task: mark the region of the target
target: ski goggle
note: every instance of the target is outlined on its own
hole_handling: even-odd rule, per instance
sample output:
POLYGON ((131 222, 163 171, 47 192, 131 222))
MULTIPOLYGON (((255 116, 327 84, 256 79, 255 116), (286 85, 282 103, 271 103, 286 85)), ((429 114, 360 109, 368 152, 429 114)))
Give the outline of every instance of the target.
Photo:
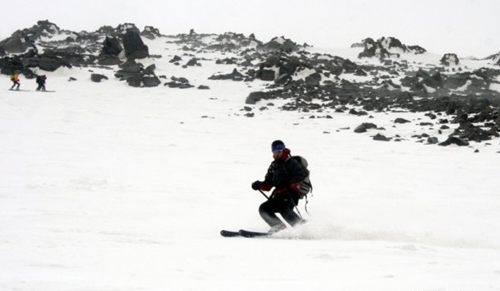
POLYGON ((279 144, 275 145, 271 147, 272 151, 272 152, 279 151, 283 151, 285 149, 285 145, 283 144, 279 144))

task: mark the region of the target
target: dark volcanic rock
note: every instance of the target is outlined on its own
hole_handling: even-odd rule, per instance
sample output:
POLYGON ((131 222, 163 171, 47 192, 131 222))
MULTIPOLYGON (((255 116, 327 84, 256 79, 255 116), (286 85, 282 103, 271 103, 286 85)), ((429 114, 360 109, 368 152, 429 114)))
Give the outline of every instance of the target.
POLYGON ((168 82, 164 84, 164 86, 168 86, 169 88, 173 88, 184 89, 193 88, 194 86, 190 84, 189 80, 185 78, 181 77, 180 78, 173 76, 171 78, 171 82, 168 82))
POLYGON ((145 58, 149 56, 149 50, 147 46, 143 42, 138 31, 129 28, 123 36, 123 45, 128 59, 140 59, 145 58))
POLYGON ((176 55, 168 62, 172 63, 176 63, 183 60, 182 59, 182 58, 176 55))
POLYGON ((148 39, 153 40, 158 37, 160 37, 162 36, 159 30, 160 29, 155 28, 151 26, 146 26, 142 32, 141 31, 141 36, 142 36, 148 39))
POLYGON ((17 31, 19 32, 16 33, 12 36, 0 42, 0 47, 4 54, 9 53, 22 53, 34 46, 33 41, 31 40, 21 32, 17 31))
POLYGON ((299 50, 299 46, 294 42, 289 39, 287 39, 283 37, 275 37, 270 41, 266 44, 260 45, 257 47, 259 50, 272 51, 276 51, 293 52, 299 50))
POLYGON ((468 146, 469 144, 469 142, 460 138, 456 137, 450 136, 447 140, 441 143, 438 144, 441 146, 448 146, 452 144, 454 144, 460 146, 468 146))
POLYGON ((386 137, 383 135, 379 133, 380 134, 375 135, 373 138, 373 140, 380 141, 390 141, 391 139, 386 137))
POLYGON ((199 63, 197 58, 193 58, 191 59, 187 62, 185 66, 201 66, 201 64, 199 63))
POLYGON ((106 38, 103 43, 103 48, 101 53, 102 55, 113 56, 117 56, 122 52, 123 48, 118 39, 113 37, 106 37, 106 38))
POLYGON ((274 81, 276 77, 275 78, 276 74, 274 70, 263 69, 259 71, 258 70, 257 77, 258 78, 264 81, 274 81))
POLYGON ((396 118, 394 122, 395 123, 401 123, 399 124, 409 123, 410 121, 403 118, 396 118))
POLYGON ((241 81, 245 80, 245 76, 242 74, 235 68, 232 73, 228 74, 214 75, 208 78, 210 80, 226 80, 241 81))
POLYGON ((105 79, 106 80, 108 80, 108 77, 104 75, 100 74, 96 74, 94 73, 92 74, 91 75, 91 79, 93 82, 97 82, 98 83, 105 79))
POLYGON ((362 124, 355 128, 354 131, 354 132, 358 133, 362 133, 367 132, 368 129, 376 129, 377 127, 378 126, 372 123, 362 123, 362 124))
POLYGON ((357 47, 364 46, 364 51, 359 54, 357 58, 373 57, 377 57, 383 59, 395 56, 396 57, 400 57, 400 53, 391 53, 391 49, 397 48, 404 53, 422 54, 426 52, 426 50, 419 46, 410 46, 404 45, 401 41, 396 38, 392 37, 383 37, 375 41, 371 38, 364 39, 361 44, 355 44, 351 47, 357 47))
POLYGON ((39 68, 43 70, 52 72, 57 70, 58 68, 62 66, 62 61, 56 58, 41 57, 38 64, 39 68))
POLYGON ((457 55, 453 53, 446 53, 448 54, 444 54, 440 61, 441 63, 442 64, 446 66, 454 65, 458 65, 459 63, 459 59, 457 55))
POLYGON ((254 92, 250 93, 246 99, 245 104, 251 104, 251 105, 255 104, 260 101, 266 97, 266 95, 265 93, 261 91, 256 91, 258 92, 254 92))
POLYGON ((142 81, 145 88, 146 87, 156 87, 160 85, 161 83, 161 81, 155 76, 146 76, 148 77, 143 77, 142 81))

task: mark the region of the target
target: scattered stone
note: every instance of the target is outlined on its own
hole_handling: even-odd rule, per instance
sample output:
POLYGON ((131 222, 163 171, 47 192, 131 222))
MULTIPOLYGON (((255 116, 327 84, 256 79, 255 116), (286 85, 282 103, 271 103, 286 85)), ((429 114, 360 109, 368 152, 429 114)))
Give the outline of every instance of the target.
POLYGON ((446 66, 457 65, 459 64, 459 59, 457 55, 453 53, 446 53, 448 54, 444 54, 440 61, 441 63, 442 64, 446 66))
POLYGON ((354 131, 356 133, 363 133, 368 131, 366 130, 372 129, 376 129, 377 127, 378 126, 372 123, 362 123, 362 124, 355 128, 354 131))
POLYGON ((129 60, 140 59, 145 58, 149 56, 149 48, 144 44, 138 31, 134 29, 128 29, 123 36, 123 44, 126 55, 129 60))
POLYGON ((438 144, 441 146, 448 146, 452 144, 454 144, 460 146, 469 146, 469 142, 458 137, 450 136, 447 140, 441 143, 438 144))
POLYGON ((405 123, 409 123, 410 121, 403 118, 396 118, 394 121, 394 123, 403 124, 405 123))
POLYGON ((156 87, 160 85, 161 83, 160 79, 158 77, 154 76, 146 76, 142 78, 142 82, 145 88, 146 87, 156 87))
POLYGON ((228 74, 226 74, 214 75, 208 78, 210 80, 226 80, 239 81, 243 81, 247 78, 242 74, 235 68, 232 73, 228 74))
POLYGON ((265 93, 261 91, 256 91, 258 92, 253 92, 249 94, 249 95, 246 99, 245 103, 248 104, 253 105, 265 98, 266 94, 265 93))
POLYGON ((104 75, 100 74, 96 74, 95 73, 91 74, 91 80, 94 82, 98 83, 102 81, 103 80, 108 80, 108 77, 104 75))
POLYGON ((428 137, 427 142, 429 144, 438 144, 439 141, 437 137, 428 137))
POLYGON ((379 133, 377 134, 373 137, 373 140, 380 141, 390 141, 391 139, 386 137, 383 135, 379 133))
POLYGON ((168 62, 173 63, 177 63, 183 60, 182 59, 182 58, 176 55, 168 62))

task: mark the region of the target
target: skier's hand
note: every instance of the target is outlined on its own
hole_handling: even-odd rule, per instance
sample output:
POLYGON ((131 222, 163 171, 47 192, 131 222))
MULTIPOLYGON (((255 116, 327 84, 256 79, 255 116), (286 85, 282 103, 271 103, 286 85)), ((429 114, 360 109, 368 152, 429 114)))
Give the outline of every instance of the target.
POLYGON ((259 190, 261 187, 261 183, 260 181, 257 181, 253 182, 251 186, 253 190, 259 190))
POLYGON ((297 193, 300 193, 300 185, 303 183, 299 182, 298 183, 290 184, 289 189, 297 193))

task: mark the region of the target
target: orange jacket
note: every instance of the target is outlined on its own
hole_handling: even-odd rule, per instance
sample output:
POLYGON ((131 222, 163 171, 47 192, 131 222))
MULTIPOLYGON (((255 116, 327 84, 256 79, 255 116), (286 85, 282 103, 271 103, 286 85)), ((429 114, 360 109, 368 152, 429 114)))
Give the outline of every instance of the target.
POLYGON ((19 81, 19 74, 16 72, 14 72, 11 76, 11 80, 14 81, 19 81))

